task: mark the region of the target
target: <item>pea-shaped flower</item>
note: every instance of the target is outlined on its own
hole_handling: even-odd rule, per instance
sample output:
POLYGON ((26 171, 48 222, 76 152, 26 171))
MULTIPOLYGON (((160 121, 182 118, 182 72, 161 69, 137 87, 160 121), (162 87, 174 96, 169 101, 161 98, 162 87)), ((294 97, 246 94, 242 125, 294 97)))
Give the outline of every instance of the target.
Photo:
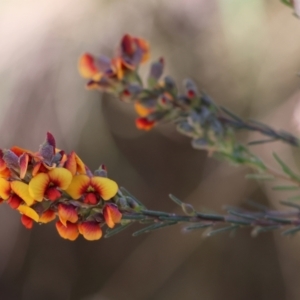
POLYGON ((104 177, 94 176, 90 177, 87 175, 82 174, 80 175, 75 175, 66 191, 73 199, 77 200, 82 198, 83 202, 88 204, 92 204, 94 205, 98 203, 101 197, 104 200, 108 200, 115 196, 118 190, 118 186, 117 183, 110 179, 104 177))

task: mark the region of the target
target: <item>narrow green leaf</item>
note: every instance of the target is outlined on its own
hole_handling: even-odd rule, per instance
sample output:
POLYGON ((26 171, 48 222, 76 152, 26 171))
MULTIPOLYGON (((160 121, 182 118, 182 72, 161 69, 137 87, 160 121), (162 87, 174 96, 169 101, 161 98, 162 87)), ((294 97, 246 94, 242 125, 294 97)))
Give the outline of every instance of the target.
POLYGON ((274 180, 275 178, 274 176, 265 174, 248 174, 244 177, 247 179, 265 180, 274 180))
POLYGON ((274 142, 278 140, 277 138, 272 138, 270 139, 261 140, 253 141, 247 143, 249 146, 254 145, 258 145, 267 143, 274 142))
POLYGON ((137 231, 133 233, 134 238, 135 237, 148 232, 162 228, 176 224, 178 223, 176 222, 169 222, 167 223, 156 223, 151 225, 147 227, 137 231))
POLYGON ((162 216, 168 217, 172 215, 169 213, 159 211, 155 211, 146 209, 142 209, 141 212, 142 213, 146 215, 155 216, 159 217, 162 216))
POLYGON ((186 231, 191 231, 193 230, 206 228, 212 226, 212 222, 211 224, 200 224, 188 226, 183 229, 186 231))
POLYGON ((288 191, 295 190, 299 190, 300 187, 298 186, 276 186, 272 187, 273 190, 284 191, 290 190, 288 191))
POLYGON ((130 197, 136 202, 143 208, 146 208, 144 204, 142 203, 128 191, 123 187, 120 187, 120 190, 128 196, 130 197))
POLYGON ((128 223, 124 225, 119 226, 113 229, 107 229, 106 232, 105 236, 103 237, 108 238, 124 230, 129 227, 129 226, 133 224, 131 221, 130 223, 128 223))
POLYGON ((281 227, 279 226, 281 225, 274 225, 270 226, 258 226, 253 229, 251 233, 252 238, 253 237, 257 237, 258 235, 258 234, 270 231, 275 230, 281 227))
POLYGON ((188 222, 190 221, 190 217, 188 216, 159 216, 158 218, 161 220, 165 221, 169 221, 184 222, 188 222))
POLYGON ((291 178, 300 182, 300 176, 296 175, 286 164, 282 161, 276 153, 273 153, 273 156, 278 163, 281 167, 283 172, 289 176, 291 178))
POLYGON ((286 201, 280 201, 280 203, 286 206, 287 206, 299 209, 300 211, 300 205, 297 204, 292 202, 286 201))
POLYGON ((287 224, 291 224, 292 222, 292 220, 285 218, 276 217, 267 215, 266 214, 265 219, 266 219, 274 221, 280 223, 287 224))
POLYGON ((215 235, 219 233, 228 232, 226 231, 231 231, 238 228, 240 226, 236 225, 232 225, 230 226, 224 227, 214 230, 211 231, 207 233, 207 236, 211 236, 215 235))
POLYGON ((122 220, 142 220, 146 218, 145 216, 138 214, 128 214, 130 215, 123 214, 122 216, 122 220))
POLYGON ((183 202, 176 197, 172 194, 169 194, 170 199, 175 202, 175 203, 181 207, 182 207, 183 202))
POLYGON ((203 220, 214 221, 224 221, 225 217, 222 215, 217 214, 203 213, 197 213, 196 216, 203 220))
POLYGON ((250 215, 246 213, 243 213, 231 210, 228 210, 228 213, 238 217, 245 218, 243 219, 256 220, 257 218, 257 216, 250 215))
POLYGON ((293 235, 297 233, 299 230, 300 232, 300 226, 296 226, 296 227, 289 229, 283 232, 282 235, 293 235))

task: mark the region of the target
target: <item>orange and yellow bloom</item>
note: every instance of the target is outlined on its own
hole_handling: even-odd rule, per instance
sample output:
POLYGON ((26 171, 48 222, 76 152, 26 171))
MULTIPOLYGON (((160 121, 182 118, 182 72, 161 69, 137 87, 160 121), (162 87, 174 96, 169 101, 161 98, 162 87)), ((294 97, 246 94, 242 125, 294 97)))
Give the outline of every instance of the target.
POLYGON ((75 175, 66 191, 73 199, 77 200, 82 198, 83 202, 87 204, 92 204, 94 205, 98 203, 100 199, 106 200, 106 201, 114 197, 118 190, 118 185, 113 181, 107 178, 103 177, 96 176, 90 177, 87 175, 81 174, 83 175, 75 175))

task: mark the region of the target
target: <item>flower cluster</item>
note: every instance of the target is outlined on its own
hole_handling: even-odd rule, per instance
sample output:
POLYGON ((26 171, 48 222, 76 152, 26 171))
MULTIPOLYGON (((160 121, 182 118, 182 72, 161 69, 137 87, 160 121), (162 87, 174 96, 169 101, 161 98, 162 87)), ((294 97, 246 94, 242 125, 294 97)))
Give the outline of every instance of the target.
POLYGON ((81 75, 89 80, 86 86, 89 89, 98 89, 110 92, 116 92, 122 90, 122 86, 121 81, 125 78, 129 78, 133 74, 140 64, 148 60, 149 54, 149 45, 145 40, 131 36, 127 34, 122 39, 115 56, 111 59, 103 55, 96 57, 88 53, 82 55, 79 60, 79 70, 81 75))
POLYGON ((111 228, 121 221, 122 215, 115 202, 118 186, 115 182, 107 177, 106 167, 102 165, 93 174, 74 151, 68 154, 56 148, 55 139, 51 134, 47 133, 46 141, 40 147, 38 153, 18 147, 14 147, 0 151, 0 194, 1 202, 6 202, 14 209, 20 212, 22 224, 28 229, 32 228, 34 222, 40 223, 47 223, 57 219, 56 224, 57 231, 62 238, 74 240, 81 234, 86 240, 96 240, 102 237, 102 226, 106 225, 111 228))
MULTIPOLYGON (((126 34, 121 40, 116 56, 111 60, 104 56, 95 57, 89 54, 82 55, 79 61, 79 70, 81 75, 90 79, 87 84, 87 88, 93 88, 110 93, 125 102, 133 103, 138 116, 136 123, 137 129, 149 130, 159 123, 166 122, 173 122, 180 133, 190 137, 194 148, 208 150, 210 155, 215 153, 230 160, 235 163, 242 163, 256 166, 263 169, 261 162, 242 145, 236 142, 235 129, 245 128, 253 130, 254 126, 242 123, 241 119, 232 118, 232 113, 230 119, 226 118, 223 108, 218 106, 205 94, 199 92, 194 82, 189 79, 185 80, 184 85, 185 89, 184 93, 180 93, 174 79, 169 76, 162 77, 165 63, 163 57, 152 63, 150 69, 145 88, 139 73, 139 65, 146 61, 149 56, 149 46, 145 40, 126 34)), ((277 134, 276 138, 291 139, 264 126, 260 127, 256 124, 256 130, 269 134, 277 134)))

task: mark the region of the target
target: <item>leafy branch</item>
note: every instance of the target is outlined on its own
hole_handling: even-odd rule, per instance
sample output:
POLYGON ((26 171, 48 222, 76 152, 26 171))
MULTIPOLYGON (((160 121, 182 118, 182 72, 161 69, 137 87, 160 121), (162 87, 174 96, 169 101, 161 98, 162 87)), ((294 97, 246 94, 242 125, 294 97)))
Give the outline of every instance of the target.
POLYGON ((251 236, 256 236, 261 233, 281 229, 283 235, 292 235, 300 231, 300 205, 290 202, 282 202, 283 205, 296 208, 297 210, 280 212, 275 210, 270 210, 266 207, 252 202, 247 202, 257 210, 249 210, 233 207, 225 207, 226 214, 215 214, 199 212, 194 209, 192 205, 183 202, 173 195, 169 195, 171 200, 181 207, 185 215, 149 210, 143 206, 141 207, 139 202, 123 188, 121 188, 123 195, 131 204, 135 201, 136 205, 134 209, 127 208, 122 210, 122 220, 120 225, 113 229, 106 229, 105 237, 110 237, 124 230, 130 225, 134 223, 140 223, 145 226, 141 229, 134 232, 132 236, 136 236, 173 225, 184 224, 184 231, 187 232, 205 228, 205 235, 210 236, 224 232, 234 233, 237 229, 244 228, 251 229, 251 236))

